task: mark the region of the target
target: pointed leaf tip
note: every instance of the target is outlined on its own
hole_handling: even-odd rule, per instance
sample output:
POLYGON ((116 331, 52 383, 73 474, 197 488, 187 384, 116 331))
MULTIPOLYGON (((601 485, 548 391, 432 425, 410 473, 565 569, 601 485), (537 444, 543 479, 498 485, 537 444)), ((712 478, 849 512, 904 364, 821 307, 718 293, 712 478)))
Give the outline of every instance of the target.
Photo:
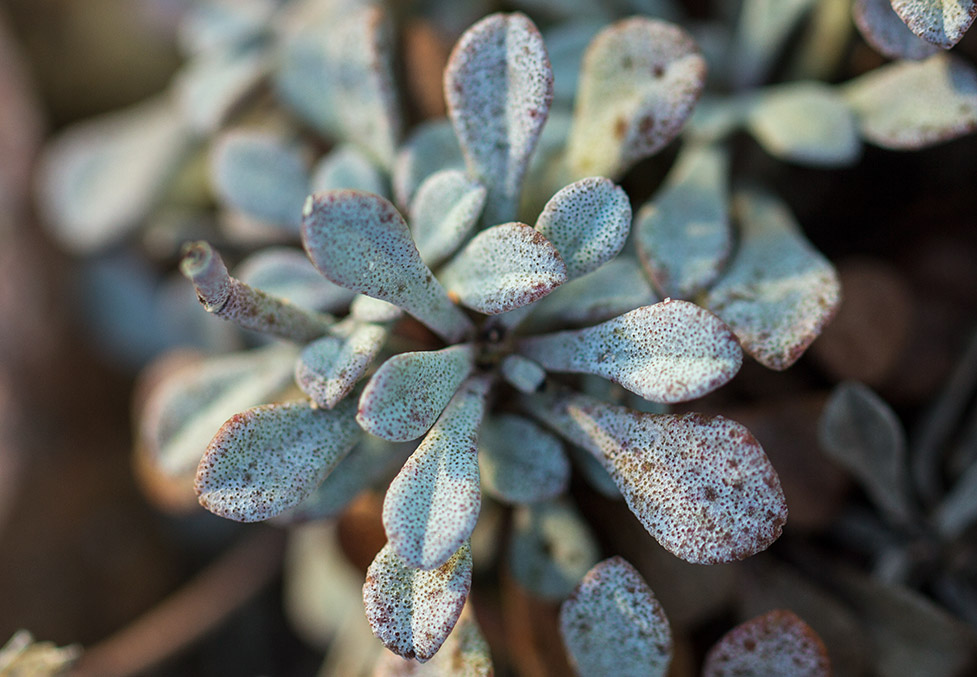
POLYGON ((790 675, 794 677, 829 677, 831 670, 826 647, 817 633, 794 613, 786 610, 774 610, 738 626, 721 638, 708 654, 703 669, 703 677, 724 677, 734 675, 790 675))
POLYGON ((913 32, 922 39, 944 49, 950 49, 962 38, 977 16, 977 2, 970 0, 890 0, 892 8, 913 32))

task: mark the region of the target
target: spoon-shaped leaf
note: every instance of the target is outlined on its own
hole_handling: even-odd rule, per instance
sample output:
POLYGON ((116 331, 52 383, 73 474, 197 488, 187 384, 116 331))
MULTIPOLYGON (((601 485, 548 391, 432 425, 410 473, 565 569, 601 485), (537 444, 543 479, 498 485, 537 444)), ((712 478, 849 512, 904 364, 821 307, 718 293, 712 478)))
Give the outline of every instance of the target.
POLYGON ((827 650, 818 634, 794 613, 784 610, 774 610, 737 626, 721 638, 708 654, 703 669, 703 677, 720 677, 730 675, 789 675, 797 677, 828 677, 831 673, 827 650))
POLYGON ((285 247, 269 247, 260 250, 242 261, 235 270, 236 277, 246 284, 301 307, 330 312, 344 311, 353 299, 354 293, 323 278, 301 250, 285 247))
POLYGON ((922 60, 939 52, 940 48, 922 39, 912 32, 893 9, 889 0, 855 0, 852 11, 855 24, 867 42, 884 56, 894 59, 922 60))
POLYGON ((546 373, 536 362, 517 354, 511 354, 502 359, 500 369, 502 376, 510 385, 523 392, 527 393, 536 391, 545 381, 546 373))
POLYGON ((672 636, 668 621, 660 604, 647 584, 634 567, 621 557, 613 557, 598 564, 589 571, 560 609, 560 631, 573 665, 579 675, 610 675, 652 677, 664 677, 672 658, 672 636))
POLYGON ((403 218, 392 204, 380 196, 353 190, 319 192, 310 197, 303 212, 302 240, 311 260, 324 276, 341 286, 399 306, 425 324, 449 342, 455 342, 471 331, 471 322, 451 301, 442 287, 422 261, 403 218))
POLYGON ((694 399, 714 390, 729 381, 741 367, 742 353, 734 336, 722 321, 704 309, 686 301, 667 301, 643 307, 593 327, 522 339, 517 345, 518 352, 536 361, 547 370, 594 374, 604 377, 649 400, 670 403, 694 399))
POLYGON ((482 427, 479 438, 479 465, 482 482, 486 492, 501 501, 509 503, 529 503, 553 498, 566 490, 570 476, 570 465, 559 440, 527 419, 509 414, 503 414, 489 419, 482 427))
POLYGON ((390 322, 399 318, 403 315, 402 309, 388 302, 362 295, 356 295, 350 307, 351 316, 361 322, 383 323, 390 322))
POLYGON ((304 401, 260 406, 235 415, 223 425, 208 447, 199 464, 195 486, 201 505, 219 516, 243 522, 258 522, 277 515, 297 505, 310 495, 354 445, 360 433, 354 418, 354 404, 348 401, 330 411, 315 408, 311 403, 304 401))
POLYGON ((407 441, 423 435, 439 417, 459 386, 474 369, 475 350, 471 344, 463 344, 436 351, 401 353, 387 360, 370 379, 361 396, 357 420, 365 430, 381 438, 393 441, 407 441))
POLYGON ((765 193, 744 191, 735 198, 734 206, 741 228, 740 248, 727 272, 706 297, 706 306, 722 318, 733 330, 747 352, 768 368, 782 370, 794 363, 814 340, 834 314, 840 302, 840 284, 835 269, 801 234, 788 209, 774 197, 765 193))
POLYGON ((392 482, 387 491, 383 507, 383 522, 391 548, 410 566, 431 570, 442 565, 470 536, 478 517, 481 501, 476 441, 491 381, 485 377, 471 379, 461 386, 438 420, 392 482))
POLYGON ((465 162, 451 123, 446 119, 425 122, 417 126, 399 151, 393 169, 392 182, 396 204, 406 211, 421 183, 428 177, 438 171, 449 169, 465 170, 465 162))
POLYGON ((183 67, 174 81, 175 99, 185 123, 198 134, 205 135, 215 132, 224 124, 238 106, 256 89, 268 72, 270 64, 267 52, 260 43, 244 43, 225 50, 198 54, 183 67))
POLYGON ((540 232, 525 224, 514 222, 492 227, 481 232, 441 270, 440 277, 446 289, 464 305, 485 314, 494 315, 528 305, 548 294, 567 280, 567 268, 557 249, 540 232))
POLYGON ((960 40, 969 28, 977 15, 977 3, 973 0, 890 0, 892 8, 910 29, 914 33, 924 40, 945 49, 950 49, 960 40))
POLYGON ((379 353, 389 333, 381 326, 370 324, 360 324, 344 339, 332 336, 326 336, 307 345, 303 350, 296 364, 296 384, 318 405, 330 410, 350 392, 379 353))
POLYGON ((464 33, 453 50, 445 71, 445 97, 450 118, 461 146, 469 173, 489 189, 483 221, 488 224, 507 222, 515 218, 522 187, 522 179, 548 114, 553 92, 552 73, 542 37, 534 24, 524 14, 494 14, 478 22, 464 33))
POLYGON ((775 63, 781 49, 800 19, 817 0, 745 0, 741 6, 730 62, 732 70, 731 79, 740 88, 755 86, 762 82, 771 66, 775 63))
POLYGON ((466 542, 442 567, 431 570, 420 570, 406 564, 388 543, 378 554, 368 569, 363 591, 364 607, 373 632, 389 650, 403 657, 424 662, 433 657, 454 627, 464 607, 471 585, 472 563, 470 547, 466 542))
POLYGON ((662 546, 685 561, 708 564, 744 559, 764 549, 779 537, 788 514, 778 476, 757 441, 744 426, 722 417, 708 417, 700 414, 668 415, 639 413, 554 387, 541 394, 520 397, 531 413, 572 442, 583 447, 604 464, 634 514, 662 546))
POLYGON ((381 171, 369 157, 352 144, 347 144, 335 148, 321 159, 314 168, 310 182, 310 192, 341 189, 353 189, 385 196, 389 193, 386 181, 381 171))
POLYGON ((409 218, 412 234, 425 264, 435 266, 455 251, 462 243, 478 220, 485 203, 487 191, 479 182, 469 179, 462 169, 445 169, 430 175, 419 187, 410 207, 409 218))
POLYGON ((593 41, 584 56, 567 158, 571 174, 577 177, 598 175, 617 177, 639 160, 654 154, 675 138, 691 113, 704 85, 706 65, 693 40, 685 31, 669 23, 641 17, 636 17, 618 22, 602 31, 593 41))

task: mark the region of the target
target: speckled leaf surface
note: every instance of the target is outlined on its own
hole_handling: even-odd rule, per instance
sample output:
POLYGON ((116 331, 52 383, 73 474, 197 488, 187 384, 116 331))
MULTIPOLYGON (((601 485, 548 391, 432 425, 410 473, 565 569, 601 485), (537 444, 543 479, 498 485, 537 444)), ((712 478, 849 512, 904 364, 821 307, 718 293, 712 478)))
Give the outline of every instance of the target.
POLYGON ((603 175, 615 178, 636 162, 657 152, 676 136, 690 115, 704 85, 706 64, 691 37, 683 29, 665 22, 636 16, 616 23, 599 33, 585 53, 569 142, 567 161, 573 176, 603 175))
POLYGON ((310 181, 310 192, 343 189, 354 189, 387 197, 389 193, 387 182, 379 168, 367 155, 352 144, 346 144, 335 148, 322 158, 314 167, 310 181))
POLYGON ((769 194, 743 191, 734 198, 734 211, 740 226, 741 238, 739 250, 726 273, 706 296, 706 306, 722 318, 739 338, 744 350, 766 367, 779 370, 786 369, 798 359, 833 316, 841 300, 840 282, 834 267, 804 238, 787 207, 769 194))
POLYGON ((465 161, 452 125, 446 118, 425 122, 417 126, 399 151, 393 169, 392 182, 396 204, 405 210, 409 207, 420 184, 428 177, 438 171, 449 169, 465 170, 465 161))
POLYGON ((672 658, 672 636, 670 627, 661 605, 637 570, 621 557, 614 557, 601 562, 591 569, 560 608, 560 632, 574 668, 581 675, 618 675, 622 677, 664 677, 672 658))
POLYGON ((316 408, 309 401, 255 407, 232 417, 222 426, 208 447, 198 467, 195 488, 202 506, 220 516, 242 522, 256 522, 271 518, 297 505, 313 492, 355 443, 360 433, 354 418, 355 403, 349 401, 329 411, 316 408))
POLYGON ((894 59, 922 60, 939 52, 941 48, 922 39, 912 32, 893 9, 889 0, 855 0, 852 11, 854 21, 860 32, 867 42, 884 56, 894 59))
POLYGON ((345 310, 353 299, 354 293, 323 278, 310 262, 307 256, 300 250, 287 247, 268 247, 260 250, 243 260, 235 270, 235 276, 243 282, 274 296, 284 299, 297 306, 327 312, 336 312, 345 310))
POLYGON ((515 388, 525 393, 534 392, 545 382, 546 373, 536 362, 517 354, 511 354, 503 358, 500 368, 501 374, 506 381, 515 388))
POLYGON ((729 156, 723 148, 716 146, 691 146, 684 148, 663 187, 653 200, 640 209, 635 220, 635 242, 640 260, 654 285, 663 296, 688 300, 708 287, 719 277, 731 252, 733 236, 728 213, 729 156))
POLYGON ((461 146, 469 173, 489 189, 483 221, 489 225, 511 221, 515 218, 522 187, 522 180, 548 114, 553 92, 552 72, 542 37, 534 24, 524 14, 494 14, 476 23, 463 34, 451 54, 444 78, 445 97, 450 118, 461 146))
POLYGON ((536 361, 547 370, 594 374, 604 377, 649 400, 668 403, 686 401, 706 394, 728 382, 740 369, 742 353, 735 337, 723 322, 704 309, 685 301, 665 301, 651 306, 645 306, 594 327, 522 339, 517 345, 517 352, 536 361))
POLYGON ((295 379, 300 388, 319 406, 331 409, 350 392, 372 363, 385 343, 388 333, 383 327, 372 324, 360 324, 345 339, 329 336, 314 341, 304 348, 296 364, 295 379))
POLYGON ((211 179, 218 198, 225 206, 243 212, 251 218, 296 230, 300 226, 303 205, 309 192, 309 178, 302 154, 298 148, 291 147, 273 134, 250 130, 238 129, 223 134, 215 145, 211 159, 211 179))
POLYGON ((470 546, 465 544, 443 565, 433 570, 421 570, 408 566, 388 543, 378 554, 368 569, 363 591, 364 607, 373 632, 389 650, 405 658, 426 661, 434 656, 456 624, 465 604, 471 585, 472 563, 470 546))
POLYGON ((818 635, 794 613, 784 610, 774 610, 738 626, 721 638, 708 654, 703 669, 703 677, 724 677, 736 675, 790 675, 794 677, 829 677, 831 670, 826 648, 818 635))
POLYGON ((866 140, 881 147, 902 150, 920 149, 970 133, 977 127, 977 72, 966 62, 949 54, 938 54, 920 62, 897 62, 878 68, 847 83, 844 87, 845 97, 857 116, 861 133, 866 140))
POLYGON ((910 29, 914 33, 924 40, 944 49, 950 49, 960 40, 969 28, 977 15, 977 3, 972 0, 890 0, 892 8, 910 29))
POLYGON ((398 305, 448 341, 457 341, 472 329, 471 322, 451 301, 443 288, 422 261, 404 219, 392 204, 380 196, 353 190, 319 192, 310 197, 303 211, 302 240, 311 261, 322 274, 335 283, 366 295, 398 305))
POLYGON ((479 455, 478 459, 482 483, 486 492, 502 502, 511 503, 530 503, 552 498, 562 493, 568 486, 570 475, 570 465, 559 440, 529 420, 512 414, 503 414, 490 418, 481 428, 478 445, 479 455))
POLYGON ((386 493, 383 508, 383 522, 390 546, 408 565, 428 570, 441 566, 469 538, 477 520, 480 508, 479 467, 476 442, 491 382, 487 377, 477 377, 469 380, 460 387, 438 420, 392 482, 386 493))
POLYGON ((610 180, 602 177, 583 178, 567 186, 555 194, 546 204, 535 225, 536 229, 554 245, 565 262, 569 279, 577 278, 593 271, 612 259, 620 252, 630 231, 631 209, 627 194, 610 180))
POLYGON ((421 436, 432 426, 453 396, 456 390, 474 369, 475 350, 471 344, 463 344, 435 351, 401 353, 384 362, 368 383, 361 396, 357 420, 365 430, 381 438, 393 441, 407 441, 421 436))
POLYGON ((192 58, 177 76, 173 84, 175 101, 186 124, 198 134, 205 135, 215 132, 224 124, 241 102, 255 90, 268 73, 269 67, 268 54, 260 44, 245 43, 230 49, 204 53, 192 58))
POLYGON ((494 677, 494 669, 488 644, 481 632, 470 606, 466 605, 457 623, 438 652, 431 660, 425 663, 404 659, 392 653, 385 652, 378 661, 372 677, 494 677))
POLYGON ((780 51, 799 21, 817 0, 745 0, 741 6, 730 62, 731 70, 730 78, 739 88, 753 86, 761 83, 779 55, 780 51))
POLYGON ((567 267, 555 246, 536 230, 525 224, 515 222, 495 226, 480 233, 440 271, 439 276, 449 294, 465 306, 489 315, 495 315, 525 306, 545 296, 567 280, 567 267))
POLYGON ((757 441, 745 427, 728 419, 692 413, 683 415, 647 414, 609 405, 585 396, 553 389, 544 393, 520 398, 532 414, 569 440, 588 450, 605 465, 633 513, 666 550, 691 563, 709 564, 739 560, 763 550, 779 537, 788 513, 778 476, 757 441))
POLYGON ((463 242, 478 220, 485 203, 487 192, 486 188, 477 181, 469 179, 465 172, 459 169, 447 169, 436 172, 423 181, 411 203, 409 217, 411 231, 423 261, 430 266, 435 266, 454 252, 463 242))

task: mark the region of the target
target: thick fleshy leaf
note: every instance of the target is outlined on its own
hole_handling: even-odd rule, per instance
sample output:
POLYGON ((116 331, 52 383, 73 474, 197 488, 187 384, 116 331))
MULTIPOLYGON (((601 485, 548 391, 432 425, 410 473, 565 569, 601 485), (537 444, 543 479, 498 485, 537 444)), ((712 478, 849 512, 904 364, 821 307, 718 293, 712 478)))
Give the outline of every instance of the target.
POLYGON ((511 354, 503 358, 500 368, 501 374, 509 384, 521 391, 528 393, 536 391, 545 381, 546 373, 536 362, 517 354, 511 354))
POLYGON ((566 22, 562 22, 543 32, 554 78, 553 101, 560 107, 571 107, 576 93, 582 57, 587 47, 600 30, 606 23, 606 18, 582 18, 578 15, 571 15, 566 22))
POLYGON ((675 138, 690 115, 704 85, 706 65, 693 40, 684 30, 672 24, 642 17, 634 17, 616 23, 602 31, 591 44, 584 57, 568 152, 568 164, 573 177, 601 175, 616 178, 636 162, 657 152, 675 138))
POLYGON ((896 62, 876 69, 851 81, 844 86, 846 99, 857 115, 862 136, 869 142, 887 148, 902 150, 912 150, 926 147, 970 133, 977 127, 977 72, 966 62, 949 54, 938 54, 920 62, 896 62))
POLYGON ((357 420, 364 429, 374 435, 392 441, 407 441, 421 436, 434 424, 460 385, 474 369, 475 349, 468 343, 434 351, 401 353, 386 361, 369 381, 361 396, 357 420))
POLYGON ((778 477, 758 442, 744 426, 722 417, 709 417, 695 413, 680 415, 646 414, 602 403, 598 400, 553 387, 542 394, 520 397, 530 412, 566 438, 588 450, 604 464, 627 501, 629 508, 662 546, 680 558, 693 563, 710 564, 744 559, 766 548, 779 537, 788 513, 778 477))
POLYGON ((829 677, 831 670, 826 648, 821 639, 807 624, 794 613, 784 610, 775 610, 739 625, 720 639, 707 655, 703 669, 703 677, 724 677, 732 675, 790 675, 794 677, 829 677))
POLYGON ((944 49, 950 49, 962 38, 977 16, 977 3, 973 0, 890 0, 892 8, 913 32, 926 41, 944 49))
POLYGON ((446 562, 459 547, 469 539, 478 517, 481 501, 476 440, 491 382, 487 377, 472 378, 461 386, 438 420, 392 482, 386 493, 383 508, 383 521, 390 547, 410 566, 428 570, 437 568, 446 562))
POLYGON ((235 270, 236 277, 246 284, 288 301, 296 306, 328 312, 345 311, 353 299, 354 293, 323 278, 301 250, 284 247, 269 247, 258 251, 241 262, 235 270))
POLYGON ((296 506, 310 495, 354 445, 360 433, 354 417, 355 404, 349 401, 330 411, 319 409, 307 401, 260 406, 235 415, 222 426, 208 447, 199 465, 195 485, 201 505, 219 516, 243 522, 262 521, 296 506))
POLYGON ((343 339, 332 336, 326 336, 307 345, 303 350, 296 365, 296 383, 315 403, 330 410, 351 391, 379 353, 389 333, 383 327, 372 324, 361 324, 354 329, 349 336, 343 339))
POLYGON ((472 323, 451 301, 444 289, 421 259, 404 219, 392 204, 380 196, 353 190, 340 190, 317 193, 310 197, 303 212, 302 241, 311 261, 327 278, 340 285, 401 307, 448 341, 455 342, 471 331, 472 323))
POLYGON ((463 34, 452 53, 445 71, 445 97, 449 114, 464 155, 469 173, 488 189, 483 222, 489 225, 511 221, 516 217, 524 174, 548 114, 553 92, 552 73, 542 37, 534 24, 524 14, 494 14, 478 22, 463 34))
POLYGON ((767 368, 784 370, 799 358, 835 313, 840 302, 840 285, 835 268, 803 237, 787 207, 769 194, 753 191, 740 193, 734 200, 735 214, 740 225, 741 239, 739 250, 726 273, 706 296, 706 306, 722 318, 739 338, 744 350, 767 368))
POLYGON ((613 557, 599 563, 589 571, 560 609, 560 632, 574 667, 580 675, 619 675, 623 677, 664 677, 672 658, 672 635, 670 626, 661 605, 637 570, 621 557, 613 557))
POLYGON ((55 677, 69 672, 72 666, 83 653, 80 645, 74 644, 59 648, 55 643, 47 641, 36 641, 28 630, 18 630, 0 648, 0 673, 6 677, 55 677))
POLYGON ((600 549, 595 537, 583 518, 568 500, 558 500, 517 506, 515 510, 508 562, 512 575, 519 585, 539 597, 550 600, 562 600, 566 598, 589 569, 598 561, 600 549))
POLYGON ((552 498, 564 492, 568 485, 570 476, 570 465, 559 440, 527 419, 509 414, 502 414, 488 420, 482 427, 478 445, 480 474, 486 492, 501 501, 508 503, 530 503, 552 498))
POLYGON ((558 250, 566 265, 568 279, 574 279, 592 272, 615 257, 621 250, 630 231, 631 209, 627 194, 617 185, 604 177, 593 177, 580 180, 563 188, 549 200, 536 222, 535 226, 558 250))
POLYGON ((849 166, 858 160, 861 148, 855 117, 841 95, 833 88, 818 82, 802 81, 763 90, 752 105, 747 118, 747 128, 765 150, 777 158, 808 166, 825 167, 849 166))
POLYGON ((381 171, 368 156, 353 145, 347 144, 336 148, 321 158, 313 170, 310 184, 311 192, 341 189, 354 189, 387 197, 389 192, 386 181, 381 171))
POLYGON ((273 134, 252 130, 238 129, 223 134, 215 146, 211 160, 211 175, 215 190, 222 203, 255 219, 297 230, 301 221, 302 207, 309 192, 309 179, 301 149, 289 146, 273 134))
POLYGON ((556 248, 536 230, 525 224, 514 222, 492 227, 480 233, 440 271, 439 277, 450 295, 464 305, 485 314, 495 315, 528 305, 548 294, 567 280, 567 268, 556 248))
POLYGON ((958 538, 977 521, 977 464, 971 464, 958 480, 947 494, 934 513, 933 520, 939 532, 949 539, 958 538))
POLYGON ((393 168, 392 182, 396 204, 406 211, 411 203, 418 188, 426 178, 438 171, 449 169, 465 170, 465 161, 450 121, 446 119, 423 122, 415 129, 399 151, 393 168))
POLYGON ((203 53, 227 48, 254 38, 263 32, 278 7, 273 0, 209 0, 188 7, 185 15, 180 22, 178 36, 181 48, 192 54, 203 53))
POLYGON ((435 266, 453 253, 462 243, 478 220, 485 203, 487 192, 486 188, 477 181, 469 179, 465 172, 459 169, 445 169, 432 174, 420 185, 410 207, 409 218, 411 231, 423 261, 430 266, 435 266))
POLYGON ((889 0, 855 0, 852 11, 855 24, 866 41, 884 56, 895 59, 921 60, 939 52, 940 48, 922 39, 913 33, 894 11, 889 0))
POLYGON ((746 0, 742 3, 731 56, 731 79, 737 87, 744 88, 760 84, 778 57, 782 47, 799 21, 817 0, 746 0))
POLYGON ((690 146, 683 149, 662 190, 638 212, 635 224, 635 241, 639 257, 653 283, 663 296, 684 299, 692 298, 715 282, 725 266, 731 251, 733 236, 728 214, 729 155, 725 150, 716 146, 690 146))
POLYGON ((226 50, 203 53, 196 56, 180 71, 174 83, 175 97, 179 110, 186 124, 198 134, 205 135, 213 133, 223 125, 245 98, 252 94, 269 70, 268 54, 260 43, 245 43, 226 50))
POLYGON ((388 544, 382 549, 368 569, 363 591, 364 607, 373 632, 389 650, 403 657, 424 662, 433 657, 454 627, 464 607, 471 585, 472 563, 470 546, 465 544, 442 566, 433 570, 420 570, 406 564, 388 544))
POLYGON ((670 403, 684 401, 700 397, 728 382, 740 369, 742 354, 736 339, 724 323, 706 310, 687 301, 667 301, 640 308, 594 327, 523 339, 517 345, 518 352, 536 361, 547 370, 594 374, 604 377, 649 400, 670 403))
POLYGON ((363 295, 357 295, 354 299, 350 307, 350 312, 353 318, 361 322, 385 323, 390 322, 399 318, 403 315, 403 311, 397 306, 382 300, 376 299, 363 295))

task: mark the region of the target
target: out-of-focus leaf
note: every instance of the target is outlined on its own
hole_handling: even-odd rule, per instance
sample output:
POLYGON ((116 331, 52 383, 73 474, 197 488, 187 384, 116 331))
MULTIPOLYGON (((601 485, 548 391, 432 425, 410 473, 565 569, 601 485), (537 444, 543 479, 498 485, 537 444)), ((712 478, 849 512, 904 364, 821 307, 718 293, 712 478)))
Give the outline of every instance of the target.
POLYGON ((852 11, 855 24, 866 41, 884 56, 894 59, 922 60, 939 52, 940 48, 922 39, 913 33, 895 12, 889 0, 855 0, 852 11))
POLYGON ((319 192, 310 197, 303 212, 302 241, 312 262, 328 279, 347 288, 399 306, 425 324, 449 342, 457 341, 473 329, 470 320, 452 303, 444 289, 421 259, 404 219, 392 204, 380 196, 351 190, 319 192))
POLYGON ((269 71, 268 54, 262 45, 257 43, 247 43, 225 50, 203 53, 196 56, 181 70, 174 83, 176 101, 181 115, 186 125, 201 136, 213 133, 223 125, 245 98, 253 92, 269 71))
POLYGON ((423 181, 411 203, 409 217, 411 231, 423 261, 430 266, 435 266, 453 253, 462 243, 478 220, 485 203, 487 192, 486 188, 477 181, 471 180, 461 169, 445 169, 432 174, 423 181))
POLYGON ((255 130, 236 129, 223 134, 215 146, 211 161, 211 177, 218 198, 227 206, 259 220, 297 230, 301 221, 302 207, 309 192, 309 178, 301 150, 287 145, 275 135, 255 130))
POLYGON ((617 485, 603 464, 589 452, 574 443, 567 446, 568 454, 572 460, 574 465, 592 488, 609 499, 618 500, 622 499, 622 495, 617 485))
POLYGON ((556 247, 535 229, 525 224, 514 222, 492 227, 480 233, 440 271, 439 276, 449 294, 465 306, 486 314, 495 315, 528 305, 548 294, 567 280, 567 267, 556 247))
POLYGON ((732 51, 731 66, 731 79, 738 88, 754 86, 763 81, 768 71, 776 60, 781 49, 791 32, 806 12, 815 4, 815 0, 747 0, 742 3, 732 51))
POLYGON ((407 441, 423 435, 439 417, 457 389, 474 369, 475 348, 470 344, 462 344, 436 351, 401 353, 384 362, 368 383, 361 396, 357 420, 365 430, 381 438, 393 441, 407 441))
POLYGON ((357 295, 351 305, 350 310, 352 317, 361 322, 368 322, 381 323, 390 322, 397 319, 403 315, 403 311, 397 306, 382 300, 376 299, 363 295, 357 295))
POLYGON ((604 464, 624 496, 630 509, 663 547, 688 562, 712 564, 743 559, 764 549, 780 536, 788 512, 778 477, 756 439, 742 425, 722 417, 709 417, 698 414, 670 415, 640 413, 551 386, 545 393, 519 397, 531 413, 572 442, 585 448, 604 464))
POLYGON ((573 664, 579 675, 613 675, 641 677, 664 677, 672 658, 672 634, 664 611, 651 590, 634 567, 620 557, 613 557, 599 563, 589 571, 560 610, 560 631, 573 664))
POLYGON ((337 147, 322 157, 313 170, 310 184, 311 192, 341 189, 355 189, 387 197, 389 193, 387 183, 380 170, 368 156, 351 143, 337 147))
POLYGON ((722 318, 738 337, 745 351, 766 367, 779 370, 786 369, 799 358, 834 314, 840 302, 840 286, 835 269, 801 234, 788 209, 770 194, 755 191, 743 191, 734 199, 734 209, 741 228, 741 241, 739 250, 726 273, 707 295, 706 306, 722 318))
POLYGON ((217 515, 242 522, 254 522, 268 519, 296 506, 309 496, 354 445, 360 432, 354 419, 355 403, 347 401, 329 411, 316 408, 307 401, 259 406, 234 416, 224 423, 208 447, 199 464, 195 486, 201 505, 217 515))
POLYGON ((862 136, 868 141, 881 147, 902 150, 920 149, 970 133, 977 127, 977 72, 966 62, 949 54, 938 54, 920 62, 897 62, 878 68, 847 83, 843 88, 846 99, 856 114, 862 136))
POLYGON ((365 373, 384 345, 388 332, 383 327, 372 324, 360 324, 345 339, 329 336, 314 341, 304 348, 296 365, 296 383, 317 405, 330 409, 346 396, 365 373))
POLYGON ((703 669, 703 677, 723 677, 729 675, 790 675, 794 677, 829 677, 831 670, 826 648, 818 635, 801 619, 791 611, 775 610, 739 625, 720 639, 707 655, 703 669))
POLYGON ((367 617, 375 634, 388 649, 403 657, 424 662, 433 657, 454 627, 464 607, 471 585, 472 562, 469 544, 464 544, 444 565, 432 570, 421 570, 408 566, 388 544, 382 549, 368 569, 363 591, 363 599, 367 617))
POLYGON ((392 653, 385 653, 378 662, 373 677, 493 677, 494 671, 488 644, 482 634, 470 606, 466 605, 457 623, 437 654, 427 663, 403 659, 392 653))
POLYGON ((563 22, 544 32, 545 42, 552 68, 554 81, 553 94, 554 104, 563 107, 571 107, 576 93, 582 57, 587 47, 609 18, 588 19, 575 14, 563 22))
POLYGON ((950 49, 960 40, 972 24, 977 13, 977 3, 972 0, 890 0, 892 8, 914 33, 924 40, 943 49, 950 49))
POLYGON ((395 199, 398 206, 405 210, 409 207, 420 184, 428 177, 438 171, 449 169, 465 170, 465 161, 452 125, 448 119, 427 121, 417 126, 399 151, 393 169, 392 181, 395 199))
POLYGON ((719 277, 730 255, 733 236, 728 213, 729 156, 725 150, 716 146, 692 146, 685 147, 660 192, 638 212, 635 225, 635 241, 639 257, 656 289, 665 297, 690 299, 711 285, 719 277))
POLYGON ((594 536, 587 524, 568 500, 557 500, 517 506, 514 514, 513 529, 508 557, 508 564, 514 579, 524 588, 533 594, 544 599, 558 601, 566 598, 589 569, 598 561, 600 549, 594 536))
POLYGON ((210 0, 189 6, 180 24, 178 37, 182 48, 192 54, 202 53, 225 49, 253 38, 263 32, 277 8, 277 4, 272 0, 210 0))
POLYGON ((895 414, 885 402, 864 385, 848 381, 837 386, 825 407, 819 425, 819 439, 824 452, 851 472, 859 481, 879 508, 898 524, 910 524, 918 513, 911 498, 905 433, 895 414))
POLYGON ((297 306, 328 312, 338 312, 346 309, 354 297, 354 293, 323 278, 300 250, 284 247, 268 247, 258 251, 241 262, 235 270, 236 277, 246 284, 288 301, 297 306))
POLYGON ((604 377, 649 400, 669 403, 685 401, 702 396, 728 382, 740 369, 742 354, 736 339, 723 322, 704 309, 685 301, 667 301, 638 309, 594 327, 522 339, 517 345, 518 352, 536 361, 547 370, 594 374, 604 377))
POLYGON ((455 46, 445 71, 445 95, 449 114, 464 155, 469 173, 488 189, 483 222, 488 225, 509 222, 515 218, 522 187, 522 180, 548 114, 553 92, 552 74, 543 39, 535 25, 524 14, 500 14, 484 18, 466 31, 455 46))
POLYGON ((972 464, 957 481, 938 507, 933 518, 938 530, 945 538, 950 539, 958 537, 977 520, 977 464, 972 464))
POLYGON ((502 361, 500 369, 502 375, 509 384, 521 391, 526 393, 533 392, 539 388, 545 380, 545 371, 536 363, 529 359, 517 354, 509 354, 502 361))
POLYGON ((559 440, 527 419, 509 413, 490 418, 482 427, 478 444, 481 479, 486 492, 501 501, 509 503, 529 503, 549 499, 563 493, 569 483, 570 465, 559 440))
POLYGON ((53 677, 64 674, 81 655, 83 651, 79 645, 59 647, 52 642, 36 641, 28 630, 18 630, 0 649, 0 677, 53 677))
POLYGON ((585 52, 569 143, 567 162, 573 177, 601 175, 616 178, 636 162, 657 152, 675 138, 690 115, 705 83, 706 65, 693 40, 684 30, 672 24, 643 17, 635 17, 617 22, 600 32, 585 52))

